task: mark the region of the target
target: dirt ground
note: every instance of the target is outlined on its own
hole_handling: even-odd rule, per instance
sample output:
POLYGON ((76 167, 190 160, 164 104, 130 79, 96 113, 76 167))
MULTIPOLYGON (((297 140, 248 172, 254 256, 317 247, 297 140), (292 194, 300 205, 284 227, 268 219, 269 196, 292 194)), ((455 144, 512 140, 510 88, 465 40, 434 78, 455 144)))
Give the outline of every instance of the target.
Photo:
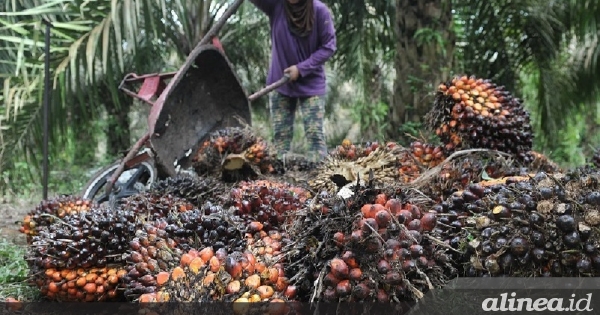
POLYGON ((19 245, 23 245, 26 244, 25 236, 18 231, 20 224, 20 222, 26 214, 34 208, 37 202, 25 201, 14 201, 10 202, 4 202, 0 203, 0 240, 4 239, 19 245))

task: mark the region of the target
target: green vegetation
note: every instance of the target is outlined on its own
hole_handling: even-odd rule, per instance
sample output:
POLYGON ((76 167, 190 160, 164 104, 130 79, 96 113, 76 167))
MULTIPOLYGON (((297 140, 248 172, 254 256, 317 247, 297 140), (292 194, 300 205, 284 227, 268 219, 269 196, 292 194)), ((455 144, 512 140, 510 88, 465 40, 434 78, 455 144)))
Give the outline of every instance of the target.
POLYGON ((28 274, 28 267, 26 262, 24 259, 25 250, 23 247, 15 245, 2 238, 0 241, 0 302, 9 297, 30 301, 35 299, 38 293, 37 289, 31 287, 25 282, 28 274))

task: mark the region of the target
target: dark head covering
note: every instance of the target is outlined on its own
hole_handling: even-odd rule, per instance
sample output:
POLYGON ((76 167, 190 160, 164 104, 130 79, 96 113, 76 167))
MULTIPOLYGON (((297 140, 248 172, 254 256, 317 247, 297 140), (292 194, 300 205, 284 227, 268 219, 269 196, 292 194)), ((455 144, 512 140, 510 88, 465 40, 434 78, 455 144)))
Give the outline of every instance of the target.
POLYGON ((314 13, 313 0, 300 0, 298 3, 292 4, 287 0, 282 0, 285 1, 285 10, 289 26, 291 31, 295 34, 299 36, 304 37, 308 35, 312 30, 314 23, 314 13))

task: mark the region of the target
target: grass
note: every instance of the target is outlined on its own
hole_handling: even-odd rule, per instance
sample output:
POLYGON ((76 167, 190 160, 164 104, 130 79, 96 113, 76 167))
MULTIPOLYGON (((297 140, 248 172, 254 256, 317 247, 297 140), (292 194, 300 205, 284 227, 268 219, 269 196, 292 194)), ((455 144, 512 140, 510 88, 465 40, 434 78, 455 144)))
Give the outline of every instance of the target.
POLYGON ((0 242, 0 301, 4 301, 7 298, 11 297, 23 301, 35 301, 38 297, 38 290, 27 283, 28 270, 28 265, 24 259, 25 251, 25 247, 23 246, 15 245, 3 238, 0 242))

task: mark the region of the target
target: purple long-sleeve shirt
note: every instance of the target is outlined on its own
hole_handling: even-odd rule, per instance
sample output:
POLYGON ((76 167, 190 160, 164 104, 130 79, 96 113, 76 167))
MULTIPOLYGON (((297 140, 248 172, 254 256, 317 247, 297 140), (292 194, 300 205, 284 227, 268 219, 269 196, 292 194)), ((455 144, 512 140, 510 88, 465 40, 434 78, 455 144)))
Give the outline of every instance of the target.
POLYGON ((314 0, 314 6, 315 22, 311 33, 305 37, 296 36, 289 29, 285 13, 284 2, 288 0, 249 0, 269 17, 271 29, 272 53, 271 64, 267 78, 268 85, 282 78, 285 69, 293 65, 297 65, 299 72, 299 77, 296 81, 288 83, 277 89, 279 93, 292 97, 305 97, 325 95, 326 91, 325 62, 329 60, 337 49, 335 30, 331 14, 327 6, 319 0, 314 0))

